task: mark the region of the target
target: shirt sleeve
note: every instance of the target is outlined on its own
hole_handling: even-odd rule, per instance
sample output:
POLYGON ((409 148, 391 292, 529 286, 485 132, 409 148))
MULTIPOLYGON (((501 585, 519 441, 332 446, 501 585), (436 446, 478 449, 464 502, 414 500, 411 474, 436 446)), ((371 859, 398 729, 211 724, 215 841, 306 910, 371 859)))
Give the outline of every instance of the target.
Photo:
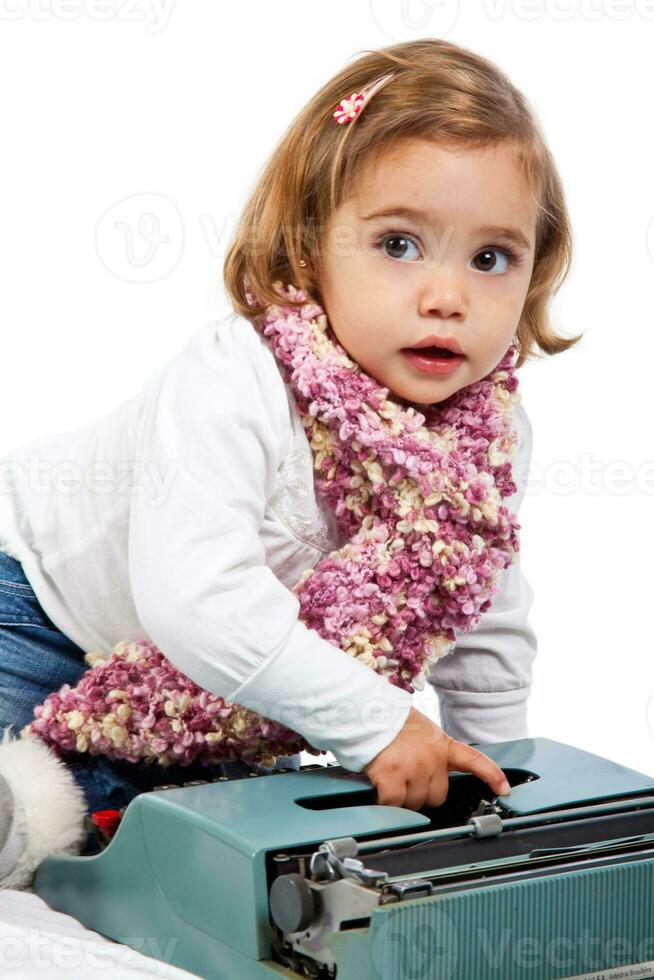
POLYGON ((268 568, 260 533, 267 502, 290 435, 289 403, 273 355, 242 317, 216 334, 211 343, 195 343, 163 373, 139 428, 138 457, 150 465, 175 466, 166 496, 155 505, 136 495, 130 509, 129 546, 130 587, 139 619, 147 634, 177 668, 204 688, 298 731, 313 747, 333 753, 341 765, 358 772, 395 738, 407 717, 413 697, 324 639, 299 620, 300 601, 268 568))
MULTIPOLYGON (((533 662, 537 652, 537 639, 528 617, 535 595, 522 571, 519 552, 513 563, 501 573, 499 589, 489 610, 482 614, 474 631, 457 635, 457 644, 452 653, 433 664, 427 678, 438 696, 441 726, 452 738, 469 743, 488 743, 527 737, 527 700, 531 691, 533 662)), ((515 406, 515 422, 519 438, 513 470, 516 492, 502 501, 516 515, 523 500, 532 448, 532 426, 522 403, 515 406)))

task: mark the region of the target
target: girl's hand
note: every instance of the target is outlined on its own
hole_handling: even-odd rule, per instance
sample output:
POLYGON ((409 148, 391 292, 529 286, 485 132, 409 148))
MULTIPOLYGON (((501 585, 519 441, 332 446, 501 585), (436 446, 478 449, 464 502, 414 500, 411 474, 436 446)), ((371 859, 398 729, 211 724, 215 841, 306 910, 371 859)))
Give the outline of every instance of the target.
POLYGON ((486 782, 497 796, 510 793, 510 787, 503 771, 496 763, 477 749, 451 738, 437 725, 416 709, 411 708, 405 724, 392 742, 366 765, 363 770, 377 789, 377 803, 381 805, 394 805, 416 810, 426 807, 435 807, 443 804, 447 796, 449 786, 448 773, 453 770, 472 773, 486 782))

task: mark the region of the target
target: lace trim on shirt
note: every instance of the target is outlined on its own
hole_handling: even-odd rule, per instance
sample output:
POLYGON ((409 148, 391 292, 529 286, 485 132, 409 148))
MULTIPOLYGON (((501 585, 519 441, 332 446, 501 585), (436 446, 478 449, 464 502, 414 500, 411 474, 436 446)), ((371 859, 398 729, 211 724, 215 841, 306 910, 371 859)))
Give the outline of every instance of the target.
POLYGON ((294 444, 279 467, 277 481, 269 502, 269 506, 283 524, 302 542, 325 553, 333 550, 332 538, 328 526, 316 500, 313 485, 313 456, 294 444), (312 480, 309 484, 307 473, 312 480))

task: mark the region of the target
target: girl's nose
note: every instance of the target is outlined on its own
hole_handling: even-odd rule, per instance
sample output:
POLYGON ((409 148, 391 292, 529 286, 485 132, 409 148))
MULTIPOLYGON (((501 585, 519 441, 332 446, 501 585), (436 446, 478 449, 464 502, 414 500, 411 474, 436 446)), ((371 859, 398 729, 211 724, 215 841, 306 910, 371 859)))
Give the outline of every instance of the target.
POLYGON ((422 285, 419 302, 419 309, 422 316, 432 316, 436 313, 445 318, 453 316, 464 317, 467 309, 467 299, 462 277, 452 270, 441 267, 437 269, 432 268, 422 285))

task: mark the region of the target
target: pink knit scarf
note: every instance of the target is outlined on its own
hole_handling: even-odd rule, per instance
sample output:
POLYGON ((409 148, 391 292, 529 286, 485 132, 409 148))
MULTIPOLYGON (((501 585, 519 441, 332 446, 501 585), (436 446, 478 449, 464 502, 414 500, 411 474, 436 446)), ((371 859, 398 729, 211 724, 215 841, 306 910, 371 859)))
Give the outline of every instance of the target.
MULTIPOLYGON (((314 459, 316 493, 331 507, 347 542, 304 571, 293 589, 300 601, 300 619, 325 639, 408 691, 422 687, 428 666, 455 648, 455 629, 469 633, 492 602, 502 570, 511 564, 519 550, 517 518, 500 501, 516 491, 510 467, 518 436, 511 425, 511 412, 520 399, 514 366, 515 348, 512 344, 496 367, 485 377, 422 411, 393 402, 388 390, 363 371, 338 342, 321 307, 291 285, 274 284, 282 304, 269 306, 255 324, 269 344, 284 380, 290 383, 314 459), (301 307, 283 305, 284 299, 301 300, 301 307)), ((22 734, 39 736, 60 752, 78 751, 134 761, 145 759, 159 764, 226 761, 237 758, 272 766, 275 756, 307 750, 317 753, 298 733, 205 691, 176 669, 151 641, 119 642, 109 658, 91 652, 86 660, 93 665, 73 688, 65 685, 35 709, 35 718, 22 734)))

